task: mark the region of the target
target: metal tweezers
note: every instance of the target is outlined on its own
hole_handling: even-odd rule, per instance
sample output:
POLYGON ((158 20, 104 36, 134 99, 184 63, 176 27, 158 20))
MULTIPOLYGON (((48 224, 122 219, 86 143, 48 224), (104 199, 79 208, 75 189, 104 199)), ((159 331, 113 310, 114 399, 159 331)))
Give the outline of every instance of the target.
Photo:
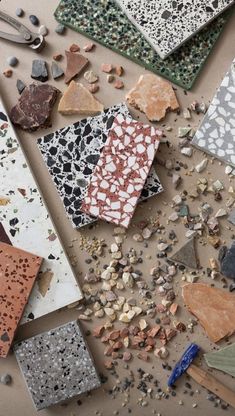
POLYGON ((44 37, 43 36, 36 33, 31 32, 28 28, 10 16, 0 11, 0 20, 2 20, 6 22, 15 28, 21 34, 17 35, 11 34, 0 31, 0 38, 1 38, 20 44, 24 44, 35 50, 39 51, 44 47, 45 43, 44 37))

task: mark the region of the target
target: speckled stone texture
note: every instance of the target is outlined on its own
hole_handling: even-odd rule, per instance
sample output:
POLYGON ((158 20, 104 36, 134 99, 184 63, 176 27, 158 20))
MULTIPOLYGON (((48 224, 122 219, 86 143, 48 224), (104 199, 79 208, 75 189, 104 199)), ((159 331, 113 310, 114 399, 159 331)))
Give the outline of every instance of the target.
POLYGON ((123 115, 118 115, 115 119, 109 133, 107 140, 93 174, 82 206, 82 210, 101 219, 126 227, 128 227, 135 210, 138 200, 140 196, 159 145, 162 132, 148 125, 144 125, 130 118, 124 118, 123 115))
POLYGON ((163 59, 173 52, 177 48, 205 25, 234 3, 234 0, 199 0, 195 1, 181 0, 176 1, 168 0, 116 0, 120 6, 127 15, 131 22, 135 25, 163 59))
POLYGON ((8 353, 24 309, 39 271, 40 266, 42 262, 42 258, 14 247, 5 243, 0 242, 0 357, 6 357, 8 353))
POLYGON ((229 164, 235 166, 235 58, 230 69, 225 76, 216 94, 212 100, 207 112, 202 122, 193 139, 192 143, 197 147, 229 164))
POLYGON ((187 89, 192 87, 200 71, 224 27, 226 21, 228 17, 227 13, 220 16, 194 36, 174 53, 163 61, 135 26, 129 20, 125 14, 114 0, 71 0, 62 0, 59 5, 55 13, 56 19, 73 29, 93 39, 116 52, 121 54, 148 69, 158 74, 187 89), (95 14, 96 18, 92 18, 95 14))
MULTIPOLYGON (((115 105, 106 110, 98 116, 94 117, 90 117, 48 135, 38 140, 38 145, 50 173, 56 186, 63 203, 68 216, 72 222, 74 227, 80 228, 97 220, 95 218, 82 212, 80 208, 85 196, 91 177, 107 139, 108 133, 112 125, 114 118, 119 114, 126 116, 131 116, 127 107, 124 103, 115 105)), ((142 193, 141 201, 162 192, 163 189, 154 168, 152 168, 142 193)))
POLYGON ((16 344, 14 347, 16 358, 23 374, 36 409, 40 410, 62 402, 80 394, 87 392, 100 386, 100 381, 92 359, 79 327, 78 323, 74 321, 16 344))

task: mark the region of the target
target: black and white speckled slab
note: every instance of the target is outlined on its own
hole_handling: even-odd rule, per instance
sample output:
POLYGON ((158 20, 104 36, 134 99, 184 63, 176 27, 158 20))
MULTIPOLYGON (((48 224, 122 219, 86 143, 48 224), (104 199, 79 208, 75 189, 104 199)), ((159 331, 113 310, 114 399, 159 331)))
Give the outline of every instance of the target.
POLYGON ((207 112, 202 122, 193 139, 192 143, 197 147, 213 156, 218 158, 227 163, 235 166, 235 58, 230 69, 224 78, 216 94, 212 100, 207 112))
MULTIPOLYGON (((109 108, 99 115, 95 117, 90 117, 69 126, 61 129, 38 140, 38 146, 63 202, 67 214, 73 225, 77 229, 89 224, 93 223, 96 219, 82 212, 80 208, 85 196, 89 182, 100 156, 100 153, 107 139, 108 133, 112 125, 114 118, 119 114, 131 117, 125 102, 109 108)), ((145 185, 141 198, 143 200, 147 199, 163 191, 162 186, 156 173, 154 168, 152 168, 145 185)))
POLYGON ((161 58, 165 58, 206 25, 222 12, 228 7, 234 4, 234 0, 174 0, 115 0, 126 14, 130 20, 140 31, 158 53, 161 58))
POLYGON ((16 344, 14 348, 15 355, 24 377, 36 409, 39 410, 44 409, 52 405, 58 404, 73 397, 99 387, 100 381, 92 359, 79 327, 78 323, 74 321, 16 344))

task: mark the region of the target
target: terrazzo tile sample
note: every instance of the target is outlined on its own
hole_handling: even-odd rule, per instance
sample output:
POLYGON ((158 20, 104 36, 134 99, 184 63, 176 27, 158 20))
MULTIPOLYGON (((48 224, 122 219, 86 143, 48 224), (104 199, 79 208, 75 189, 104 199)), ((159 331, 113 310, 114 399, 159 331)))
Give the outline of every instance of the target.
POLYGON ((41 265, 43 259, 30 253, 29 253, 5 243, 0 242, 0 323, 0 357, 5 357, 7 356, 13 340, 14 336, 16 330, 27 302, 41 265))
POLYGON ((211 103, 203 120, 193 139, 192 143, 197 147, 213 156, 218 158, 227 163, 235 166, 235 60, 234 60, 229 71, 225 76, 211 103))
POLYGON ((174 53, 163 61, 139 31, 129 20, 125 14, 114 0, 73 0, 62 0, 55 13, 56 19, 73 29, 93 39, 120 54, 132 60, 142 66, 158 74, 187 89, 191 88, 219 36, 222 31, 228 17, 227 13, 220 16, 197 34, 179 49, 174 53))
POLYGON ((23 315, 21 323, 40 317, 66 306, 81 299, 82 295, 77 283, 74 275, 45 206, 43 202, 36 184, 20 146, 20 144, 10 123, 6 112, 2 103, 0 101, 0 173, 1 177, 0 188, 1 199, 4 197, 8 204, 0 205, 0 220, 13 245, 27 251, 32 252, 39 256, 44 258, 43 263, 23 315), (48 289, 42 291, 41 288, 46 279, 48 283, 48 289))
POLYGON ((162 132, 148 125, 145 125, 130 118, 126 118, 119 114, 115 119, 109 132, 107 140, 93 174, 82 206, 82 210, 101 219, 123 226, 127 228, 131 220, 149 172, 159 145, 162 132))
POLYGON ((91 356, 88 349, 77 322, 75 321, 64 325, 26 340, 15 345, 14 349, 17 360, 23 374, 36 409, 40 410, 59 403, 66 400, 99 387, 100 381, 91 356))
MULTIPOLYGON (((125 103, 114 106, 106 110, 98 116, 87 118, 72 125, 59 130, 38 140, 38 145, 50 173, 56 186, 63 203, 68 216, 75 228, 80 228, 97 220, 96 219, 82 212, 80 208, 86 194, 87 188, 103 147, 106 143, 108 132, 112 125, 114 118, 119 114, 126 116, 131 116, 125 103)), ((156 173, 152 168, 142 195, 142 199, 146 199, 161 192, 163 189, 156 173)))
POLYGON ((143 35, 156 51, 163 60, 203 27, 234 3, 234 0, 196 0, 190 2, 186 0, 175 1, 171 0, 116 0, 116 1, 131 21, 143 35))

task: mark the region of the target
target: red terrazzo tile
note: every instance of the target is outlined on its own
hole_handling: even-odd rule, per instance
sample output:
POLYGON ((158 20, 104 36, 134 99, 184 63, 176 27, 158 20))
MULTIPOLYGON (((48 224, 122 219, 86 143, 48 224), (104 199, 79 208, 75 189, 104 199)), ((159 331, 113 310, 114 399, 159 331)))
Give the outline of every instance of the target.
POLYGON ((130 118, 124 119, 121 114, 115 119, 109 134, 107 141, 94 172, 85 198, 82 207, 83 211, 101 219, 126 227, 128 227, 135 210, 137 203, 146 180, 162 135, 161 131, 148 125, 145 125, 130 118))
POLYGON ((42 258, 7 244, 1 242, 0 245, 0 357, 6 357, 9 351, 17 327, 29 297, 42 262, 42 258))

